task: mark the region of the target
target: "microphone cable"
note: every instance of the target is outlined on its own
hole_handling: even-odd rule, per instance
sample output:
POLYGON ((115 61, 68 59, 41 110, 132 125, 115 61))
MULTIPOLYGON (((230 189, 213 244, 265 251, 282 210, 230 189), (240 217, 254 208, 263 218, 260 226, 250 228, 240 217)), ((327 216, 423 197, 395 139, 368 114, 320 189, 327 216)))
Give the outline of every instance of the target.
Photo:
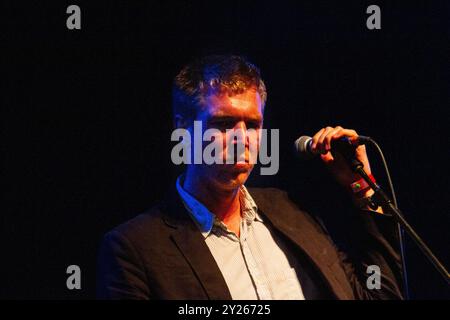
MULTIPOLYGON (((406 260, 405 243, 404 232, 400 224, 397 222, 397 229, 399 240, 400 251, 402 264, 403 291, 405 300, 410 300, 409 292, 408 279, 406 265, 406 260)), ((380 147, 377 142, 370 137, 366 137, 366 140, 377 150, 378 154, 382 161, 385 173, 390 191, 393 203, 396 208, 398 208, 398 205, 394 187, 393 184, 388 166, 384 155, 380 147)))

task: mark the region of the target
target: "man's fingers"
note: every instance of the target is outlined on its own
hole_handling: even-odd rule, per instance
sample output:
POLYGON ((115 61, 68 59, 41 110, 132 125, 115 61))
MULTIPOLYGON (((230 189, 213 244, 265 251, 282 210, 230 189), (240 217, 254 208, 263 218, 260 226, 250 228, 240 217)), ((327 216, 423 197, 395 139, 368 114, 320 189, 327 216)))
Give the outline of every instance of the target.
POLYGON ((345 136, 350 138, 350 140, 354 141, 358 136, 357 132, 355 130, 351 129, 343 129, 340 136, 336 137, 339 138, 345 136))
POLYGON ((316 147, 321 153, 325 153, 327 152, 326 147, 324 144, 324 140, 329 133, 335 129, 332 127, 326 127, 324 131, 320 136, 317 143, 316 147))
POLYGON ((356 131, 351 129, 345 129, 339 126, 338 126, 326 134, 326 135, 323 141, 326 150, 330 150, 331 148, 331 144, 333 140, 336 140, 342 137, 347 137, 352 141, 356 140, 358 136, 358 135, 356 131))
POLYGON ((336 137, 340 136, 339 134, 343 129, 342 127, 338 126, 329 132, 326 136, 324 140, 326 150, 328 151, 331 150, 331 141, 335 139, 336 139, 336 137))
POLYGON ((325 154, 331 150, 331 145, 332 141, 340 138, 344 136, 350 138, 353 142, 358 136, 357 131, 350 129, 345 129, 341 126, 333 127, 327 126, 329 127, 323 128, 320 130, 313 136, 312 140, 311 149, 318 151, 323 154, 325 154))
POLYGON ((323 128, 317 132, 312 138, 312 146, 311 144, 312 149, 315 149, 317 144, 317 142, 322 133, 325 131, 325 128, 323 128))

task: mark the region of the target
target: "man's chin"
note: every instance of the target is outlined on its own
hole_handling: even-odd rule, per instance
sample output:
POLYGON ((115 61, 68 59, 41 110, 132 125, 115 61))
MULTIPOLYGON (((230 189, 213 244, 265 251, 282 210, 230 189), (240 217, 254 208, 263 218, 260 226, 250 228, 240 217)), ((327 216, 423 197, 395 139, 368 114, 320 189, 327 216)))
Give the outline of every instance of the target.
POLYGON ((239 187, 245 183, 251 172, 253 168, 253 165, 246 163, 241 164, 237 163, 238 164, 227 165, 226 169, 223 173, 222 177, 224 181, 230 188, 234 188, 239 187))
POLYGON ((254 166, 248 163, 235 163, 237 164, 233 164, 228 167, 230 171, 230 172, 238 174, 243 173, 250 174, 251 171, 253 167, 254 166))

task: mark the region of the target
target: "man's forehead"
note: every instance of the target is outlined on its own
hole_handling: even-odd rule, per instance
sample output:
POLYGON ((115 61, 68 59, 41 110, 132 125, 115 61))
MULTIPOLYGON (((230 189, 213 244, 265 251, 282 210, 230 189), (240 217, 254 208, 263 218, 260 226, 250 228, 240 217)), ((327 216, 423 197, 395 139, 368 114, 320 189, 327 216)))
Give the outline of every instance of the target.
POLYGON ((207 107, 207 111, 210 116, 223 116, 242 115, 242 113, 262 113, 261 99, 260 98, 259 93, 252 90, 248 90, 242 94, 239 94, 231 96, 224 94, 218 96, 216 95, 210 95, 206 100, 207 107))

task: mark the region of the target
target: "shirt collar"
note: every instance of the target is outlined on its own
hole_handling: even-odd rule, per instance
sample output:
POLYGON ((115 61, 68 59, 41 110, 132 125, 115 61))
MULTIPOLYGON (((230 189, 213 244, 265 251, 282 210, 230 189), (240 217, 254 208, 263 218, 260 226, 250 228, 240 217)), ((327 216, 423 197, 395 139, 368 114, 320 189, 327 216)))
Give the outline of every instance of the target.
MULTIPOLYGON (((176 188, 186 208, 197 225, 205 238, 210 234, 214 226, 216 226, 226 230, 226 225, 221 221, 199 201, 182 188, 182 183, 184 178, 182 174, 176 181, 176 188)), ((261 222, 263 221, 258 213, 258 208, 256 204, 245 186, 243 184, 239 190, 239 198, 241 206, 243 218, 246 220, 247 224, 251 224, 255 220, 261 222)))
POLYGON ((239 190, 239 196, 243 217, 250 223, 255 220, 261 222, 263 221, 259 214, 258 213, 258 208, 254 200, 251 196, 247 189, 244 185, 242 185, 239 190))

